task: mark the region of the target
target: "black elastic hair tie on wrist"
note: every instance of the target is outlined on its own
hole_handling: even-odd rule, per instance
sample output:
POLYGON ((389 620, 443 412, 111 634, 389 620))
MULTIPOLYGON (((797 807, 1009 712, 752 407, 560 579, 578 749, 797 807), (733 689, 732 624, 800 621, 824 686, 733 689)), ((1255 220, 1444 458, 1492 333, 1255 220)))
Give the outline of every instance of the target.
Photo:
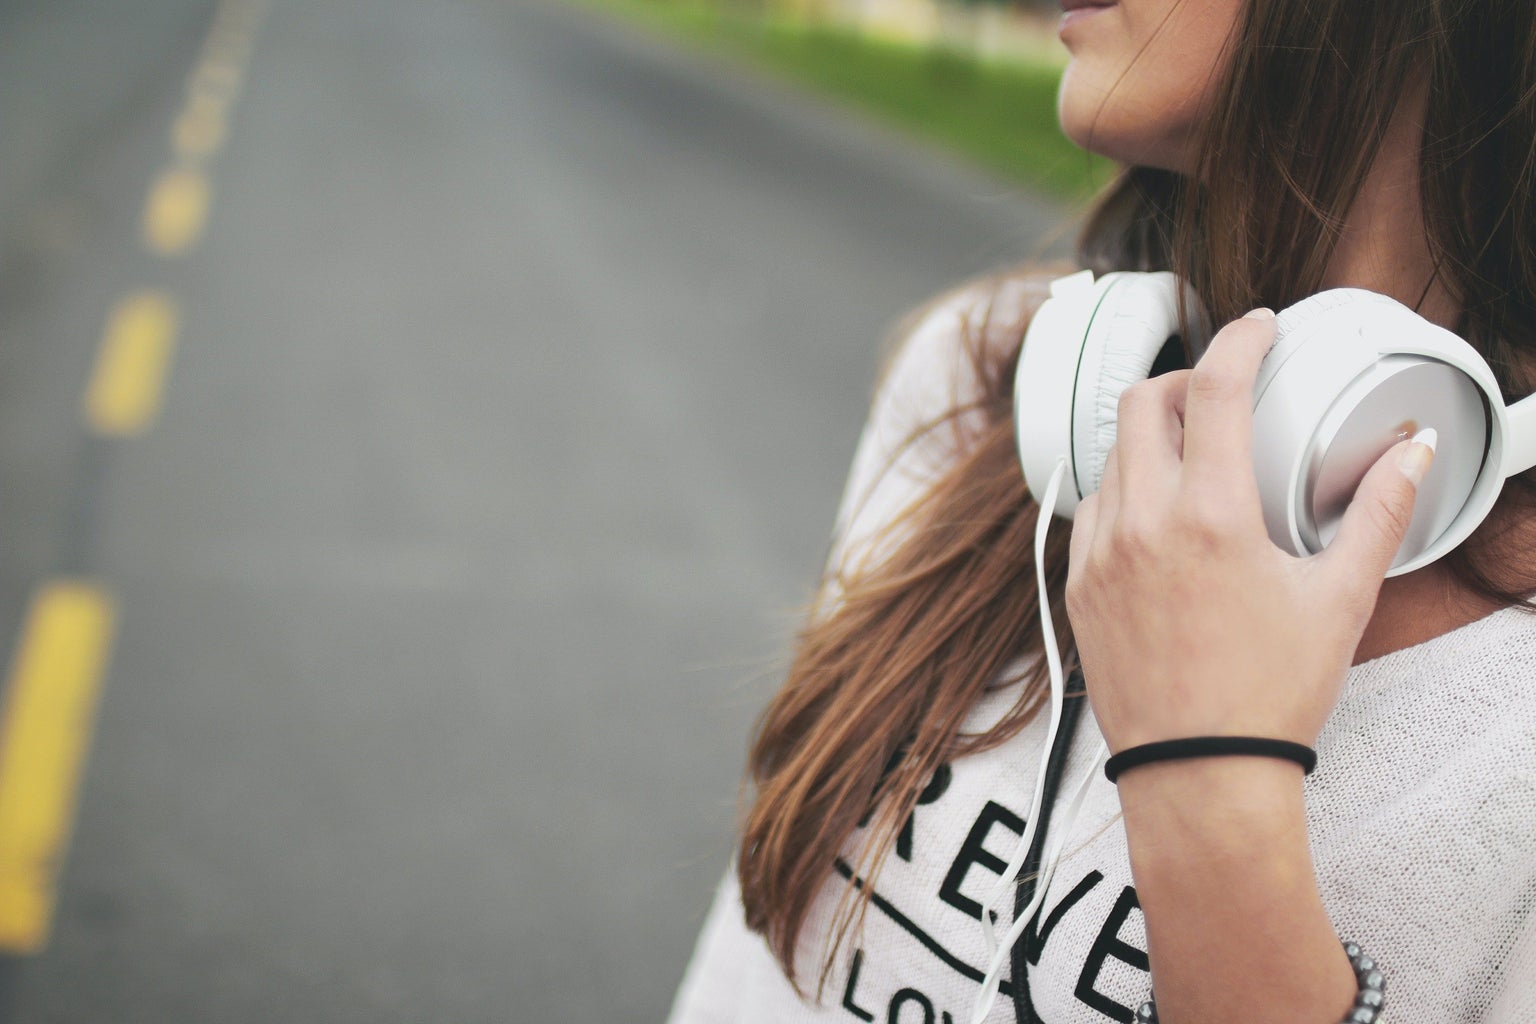
POLYGON ((1155 742, 1129 748, 1111 757, 1105 762, 1104 773, 1112 784, 1126 770, 1154 762, 1215 756, 1263 756, 1293 761, 1302 767, 1305 774, 1311 774, 1317 763, 1317 753, 1307 746, 1289 741, 1264 738, 1233 736, 1205 736, 1155 742))

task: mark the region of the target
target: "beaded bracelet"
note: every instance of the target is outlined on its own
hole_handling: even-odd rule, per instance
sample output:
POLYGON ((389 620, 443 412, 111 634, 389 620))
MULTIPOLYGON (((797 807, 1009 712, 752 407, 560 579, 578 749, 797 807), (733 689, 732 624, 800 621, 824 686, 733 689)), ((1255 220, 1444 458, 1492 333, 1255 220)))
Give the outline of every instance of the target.
MULTIPOLYGON (((1373 959, 1364 953, 1357 943, 1346 941, 1343 946, 1356 976, 1358 989, 1353 1008, 1340 1024, 1376 1024, 1384 1005, 1385 978, 1373 959)), ((1134 1021, 1138 1024, 1157 1024, 1158 1018, 1154 1001, 1149 999, 1136 1010, 1134 1021)))

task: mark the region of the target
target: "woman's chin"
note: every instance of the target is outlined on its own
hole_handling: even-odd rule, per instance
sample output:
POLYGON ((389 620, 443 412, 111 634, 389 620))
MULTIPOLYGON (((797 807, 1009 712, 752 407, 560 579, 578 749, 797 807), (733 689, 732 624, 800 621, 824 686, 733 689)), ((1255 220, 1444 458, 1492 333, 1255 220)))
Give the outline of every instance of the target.
POLYGON ((1117 129, 1116 118, 1110 117, 1104 109, 1104 97, 1100 93, 1072 80, 1070 67, 1063 78, 1058 96, 1058 123, 1064 135, 1080 148, 1115 159, 1120 159, 1113 152, 1121 134, 1117 129))
POLYGON ((1133 117, 1095 97, 1086 96, 1069 89, 1065 78, 1058 99, 1058 123, 1064 135, 1078 147, 1119 163, 1161 167, 1177 171, 1183 169, 1185 161, 1181 146, 1173 140, 1185 138, 1185 132, 1148 131, 1154 126, 1147 117, 1133 117))

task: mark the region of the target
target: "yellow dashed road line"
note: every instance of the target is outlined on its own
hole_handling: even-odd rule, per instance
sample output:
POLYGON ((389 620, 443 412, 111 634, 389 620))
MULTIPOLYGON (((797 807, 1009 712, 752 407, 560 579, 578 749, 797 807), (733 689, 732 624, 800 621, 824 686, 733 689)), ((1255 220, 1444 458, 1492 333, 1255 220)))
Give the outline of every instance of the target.
POLYGON ((51 925, 56 877, 70 833, 77 790, 89 744, 96 702, 113 635, 116 615, 112 598, 100 587, 81 581, 54 581, 34 595, 10 671, 8 704, 0 721, 0 885, 0 953, 33 954, 45 947, 51 925))
POLYGON ((174 124, 172 139, 177 156, 187 161, 206 160, 216 154, 222 145, 226 132, 227 98, 213 91, 201 91, 193 94, 174 124))
POLYGON ((151 188, 144 212, 143 225, 144 244, 153 252, 164 257, 178 256, 195 246, 202 236, 210 200, 210 188, 207 177, 201 170, 187 167, 172 167, 161 174, 151 188))
POLYGON ((123 437, 139 434, 148 428, 157 416, 178 329, 178 309, 173 299, 163 292, 148 291, 131 294, 121 301, 108 319, 95 370, 85 397, 84 412, 88 426, 98 435, 123 437))
MULTIPOLYGON (((58 873, 65 857, 102 679, 107 667, 117 616, 114 600, 103 587, 90 581, 65 579, 46 583, 34 596, 23 623, 8 679, 0 693, 0 955, 36 954, 48 944, 58 873)), ((265 0, 222 0, 171 134, 172 164, 151 184, 142 214, 142 242, 149 252, 168 259, 194 250, 204 233, 211 200, 207 166, 226 140, 229 112, 238 97, 257 28, 266 10, 265 0)), ((166 292, 147 290, 126 295, 108 317, 96 365, 83 402, 87 426, 97 436, 122 437, 143 433, 156 420, 178 333, 179 310, 166 292)))

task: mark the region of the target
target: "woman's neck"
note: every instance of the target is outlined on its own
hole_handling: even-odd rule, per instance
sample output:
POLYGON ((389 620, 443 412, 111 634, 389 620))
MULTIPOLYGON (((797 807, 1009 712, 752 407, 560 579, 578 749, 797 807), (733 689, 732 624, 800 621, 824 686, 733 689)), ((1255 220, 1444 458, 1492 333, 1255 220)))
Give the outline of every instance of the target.
MULTIPOLYGON (((1425 319, 1454 330, 1461 311, 1437 271, 1429 249, 1423 217, 1418 161, 1424 94, 1410 92, 1400 105, 1362 189, 1350 209, 1341 238, 1323 282, 1325 287, 1359 287, 1385 294, 1417 310, 1425 319)), ((1423 642, 1488 614, 1500 607, 1459 584, 1441 562, 1384 582, 1374 613, 1357 648, 1355 663, 1423 642)), ((1508 566, 1528 578, 1536 578, 1536 566, 1508 566)))
POLYGON ((1411 93, 1400 104, 1362 188, 1346 215, 1344 228, 1323 280, 1323 287, 1361 287, 1393 297, 1437 324, 1453 330, 1460 311, 1437 271, 1430 253, 1423 215, 1418 158, 1422 133, 1421 112, 1425 105, 1421 89, 1411 93))

